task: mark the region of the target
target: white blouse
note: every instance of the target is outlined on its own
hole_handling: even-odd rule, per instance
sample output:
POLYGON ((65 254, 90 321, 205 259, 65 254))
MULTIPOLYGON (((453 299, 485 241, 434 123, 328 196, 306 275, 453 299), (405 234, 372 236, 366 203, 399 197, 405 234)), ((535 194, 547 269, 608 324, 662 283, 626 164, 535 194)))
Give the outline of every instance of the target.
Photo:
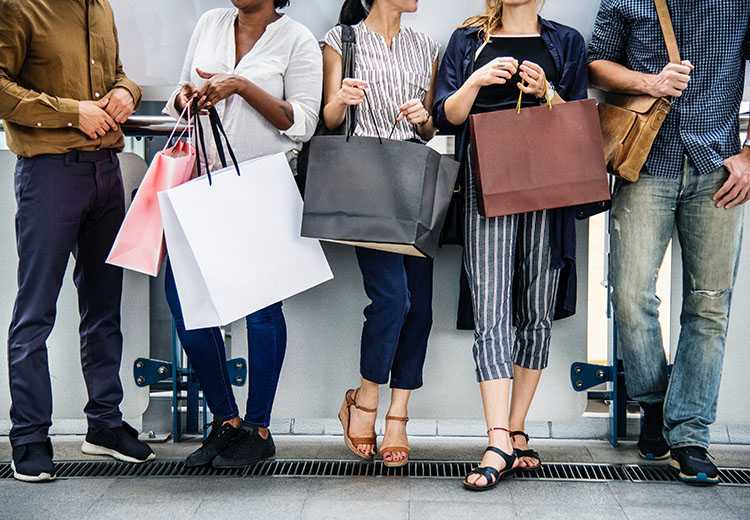
MULTIPOLYGON (((288 130, 280 131, 258 112, 239 95, 234 95, 215 105, 238 160, 245 161, 262 156, 299 150, 313 135, 318 123, 322 92, 322 55, 318 41, 306 27, 285 15, 269 25, 255 45, 236 65, 235 22, 238 12, 235 8, 209 10, 198 21, 189 45, 180 80, 180 85, 191 83, 200 88, 204 82, 196 73, 196 67, 206 72, 237 74, 247 79, 273 96, 288 101, 294 110, 294 124, 288 130)), ((210 169, 221 168, 210 130, 204 122, 210 169)), ((163 112, 177 119, 180 115, 173 106, 180 89, 178 87, 172 94, 163 112)))

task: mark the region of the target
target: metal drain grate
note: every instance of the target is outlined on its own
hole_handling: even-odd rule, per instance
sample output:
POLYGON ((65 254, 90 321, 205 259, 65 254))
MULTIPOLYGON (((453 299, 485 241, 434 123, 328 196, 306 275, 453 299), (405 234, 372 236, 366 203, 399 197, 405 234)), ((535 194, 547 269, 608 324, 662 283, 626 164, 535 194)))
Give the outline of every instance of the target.
MULTIPOLYGON (((370 463, 340 460, 279 460, 261 462, 249 468, 219 470, 207 467, 199 468, 186 468, 182 461, 164 460, 138 465, 134 465, 111 461, 70 461, 57 464, 57 478, 129 478, 148 477, 163 478, 170 477, 183 478, 208 476, 230 478, 275 477, 304 477, 341 478, 364 477, 393 477, 439 479, 459 479, 464 477, 476 463, 463 461, 412 461, 404 468, 386 468, 381 461, 370 463)), ((581 463, 547 463, 538 471, 520 471, 513 477, 522 480, 595 482, 628 481, 637 483, 676 482, 675 477, 667 465, 644 465, 581 463)), ((722 485, 750 487, 750 468, 721 468, 722 485)), ((12 479, 12 471, 9 464, 0 464, 0 479, 12 479)))

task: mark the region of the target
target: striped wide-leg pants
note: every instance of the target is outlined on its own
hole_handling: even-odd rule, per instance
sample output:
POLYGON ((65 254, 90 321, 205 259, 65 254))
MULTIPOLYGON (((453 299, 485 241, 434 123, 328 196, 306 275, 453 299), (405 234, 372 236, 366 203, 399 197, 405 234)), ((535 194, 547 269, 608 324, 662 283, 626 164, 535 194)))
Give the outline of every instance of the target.
POLYGON ((540 211, 503 217, 485 218, 480 215, 477 202, 477 191, 469 160, 467 171, 466 237, 465 252, 467 273, 471 290, 475 320, 475 339, 473 349, 478 381, 513 378, 513 364, 524 368, 541 370, 547 367, 552 325, 560 271, 551 267, 550 224, 548 211, 540 211))

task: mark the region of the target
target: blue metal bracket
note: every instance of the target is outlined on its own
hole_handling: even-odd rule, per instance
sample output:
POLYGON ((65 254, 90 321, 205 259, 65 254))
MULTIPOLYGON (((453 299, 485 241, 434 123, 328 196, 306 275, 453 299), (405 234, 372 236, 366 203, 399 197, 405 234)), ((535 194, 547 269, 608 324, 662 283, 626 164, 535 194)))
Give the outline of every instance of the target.
MULTIPOLYGON (((133 373, 135 382, 138 387, 145 387, 158 383, 168 381, 172 379, 172 363, 167 361, 145 358, 137 358, 134 363, 133 373)), ((226 361, 227 369, 233 386, 241 387, 246 383, 247 377, 247 364, 245 358, 237 358, 226 361)))
POLYGON ((232 386, 240 387, 245 385, 246 381, 247 381, 248 369, 246 360, 242 358, 236 358, 227 361, 227 368, 232 386))
POLYGON ((154 360, 146 358, 137 358, 134 363, 133 373, 135 382, 138 387, 143 387, 148 386, 171 379, 172 375, 172 363, 167 361, 158 360, 154 360))
MULTIPOLYGON (((200 384, 194 371, 189 362, 183 367, 183 353, 173 322, 171 346, 172 362, 145 358, 139 358, 134 362, 133 374, 137 386, 142 387, 163 383, 171 385, 172 433, 173 442, 180 442, 183 433, 196 435, 201 433, 200 424, 200 411, 203 411, 203 436, 207 435, 209 423, 207 405, 201 394, 200 384)), ((248 376, 248 368, 247 361, 242 358, 235 358, 227 361, 226 366, 232 385, 240 387, 246 384, 248 376)))
POLYGON ((615 373, 614 367, 605 365, 598 365, 578 362, 571 365, 571 383, 575 391, 580 392, 601 384, 614 381, 615 373))

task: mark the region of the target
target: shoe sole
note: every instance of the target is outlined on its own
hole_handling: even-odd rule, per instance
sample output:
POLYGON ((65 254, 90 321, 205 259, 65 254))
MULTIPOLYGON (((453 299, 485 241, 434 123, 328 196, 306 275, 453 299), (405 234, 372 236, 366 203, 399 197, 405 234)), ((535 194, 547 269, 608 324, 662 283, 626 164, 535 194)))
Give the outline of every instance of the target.
POLYGON ((703 473, 698 473, 698 475, 689 475, 685 474, 681 471, 681 467, 679 463, 673 459, 670 463, 671 470, 675 473, 678 479, 684 483, 695 486, 714 486, 720 484, 720 478, 718 477, 712 478, 703 473))
POLYGON ((640 458, 649 461, 660 461, 665 460, 671 457, 671 452, 667 451, 664 455, 660 456, 656 456, 652 454, 645 454, 639 450, 639 454, 640 458))
POLYGON ((239 469, 247 467, 252 466, 261 462, 270 461, 275 460, 275 454, 265 457, 259 457, 258 459, 242 464, 223 464, 217 465, 214 460, 210 465, 215 469, 239 469))
POLYGON ((100 456, 108 456, 120 461, 135 464, 141 464, 152 460, 156 458, 156 454, 152 453, 145 459, 139 459, 125 455, 113 449, 100 446, 84 441, 82 444, 81 449, 82 453, 89 455, 100 456))
POLYGON ((55 480, 56 476, 54 474, 44 473, 35 476, 31 475, 26 475, 16 472, 15 466, 13 462, 11 462, 11 469, 12 469, 14 478, 19 481, 30 483, 36 483, 49 482, 55 480))

